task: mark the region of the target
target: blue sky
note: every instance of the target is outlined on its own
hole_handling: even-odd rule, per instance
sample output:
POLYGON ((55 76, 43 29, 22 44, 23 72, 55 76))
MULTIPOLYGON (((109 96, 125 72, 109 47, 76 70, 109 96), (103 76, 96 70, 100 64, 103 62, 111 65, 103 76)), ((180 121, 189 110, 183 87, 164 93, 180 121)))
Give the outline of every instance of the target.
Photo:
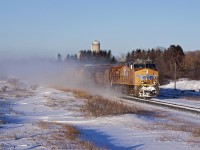
POLYGON ((153 48, 159 46, 168 47, 172 44, 179 44, 186 51, 200 49, 200 8, 199 10, 200 0, 0 0, 0 51, 2 55, 11 56, 15 56, 28 55, 30 56, 37 55, 54 57, 59 52, 64 56, 68 54, 74 54, 82 49, 90 49, 91 42, 95 40, 99 40, 101 44, 101 49, 111 49, 114 55, 119 55, 124 54, 137 48, 153 48))

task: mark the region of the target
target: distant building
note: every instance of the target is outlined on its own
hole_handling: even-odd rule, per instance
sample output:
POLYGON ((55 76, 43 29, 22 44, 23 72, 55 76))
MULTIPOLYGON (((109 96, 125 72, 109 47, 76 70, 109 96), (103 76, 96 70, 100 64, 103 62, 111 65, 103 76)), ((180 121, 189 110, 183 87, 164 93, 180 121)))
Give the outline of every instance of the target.
MULTIPOLYGON (((100 42, 96 40, 92 42, 91 47, 91 51, 93 52, 97 52, 97 54, 100 50, 100 42)), ((77 56, 78 61, 80 59, 82 54, 84 51, 80 51, 76 54, 77 56)))
POLYGON ((77 59, 79 60, 81 56, 81 52, 79 51, 77 54, 77 59))
POLYGON ((92 42, 91 47, 91 51, 94 52, 99 52, 100 50, 100 42, 96 40, 92 42))

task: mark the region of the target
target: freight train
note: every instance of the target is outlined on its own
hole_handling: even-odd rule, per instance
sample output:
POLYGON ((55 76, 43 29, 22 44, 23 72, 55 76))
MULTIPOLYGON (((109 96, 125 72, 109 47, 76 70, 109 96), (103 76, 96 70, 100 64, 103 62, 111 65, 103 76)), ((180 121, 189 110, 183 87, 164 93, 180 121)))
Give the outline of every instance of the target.
POLYGON ((94 81, 97 86, 109 86, 120 92, 124 93, 125 94, 143 98, 151 98, 157 96, 159 93, 159 84, 158 80, 159 74, 156 68, 156 66, 152 61, 148 60, 138 60, 133 62, 123 63, 115 65, 84 65, 81 75, 88 78, 89 79, 94 81))

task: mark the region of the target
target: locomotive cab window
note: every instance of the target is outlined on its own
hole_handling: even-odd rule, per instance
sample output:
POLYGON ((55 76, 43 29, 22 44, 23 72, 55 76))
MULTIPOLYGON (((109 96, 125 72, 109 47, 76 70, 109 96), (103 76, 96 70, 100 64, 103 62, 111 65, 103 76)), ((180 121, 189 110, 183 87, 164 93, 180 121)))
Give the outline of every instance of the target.
POLYGON ((146 64, 146 68, 151 68, 155 69, 156 68, 155 64, 146 64))
POLYGON ((145 68, 145 65, 143 64, 134 64, 134 68, 145 68))

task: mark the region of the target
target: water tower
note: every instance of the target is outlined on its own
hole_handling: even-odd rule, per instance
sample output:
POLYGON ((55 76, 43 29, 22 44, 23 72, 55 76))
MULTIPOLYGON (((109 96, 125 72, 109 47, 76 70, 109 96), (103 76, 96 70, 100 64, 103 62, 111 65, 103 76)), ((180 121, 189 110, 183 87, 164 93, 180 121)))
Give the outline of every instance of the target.
POLYGON ((91 47, 91 51, 94 52, 99 52, 100 50, 100 42, 96 40, 92 42, 91 47))

